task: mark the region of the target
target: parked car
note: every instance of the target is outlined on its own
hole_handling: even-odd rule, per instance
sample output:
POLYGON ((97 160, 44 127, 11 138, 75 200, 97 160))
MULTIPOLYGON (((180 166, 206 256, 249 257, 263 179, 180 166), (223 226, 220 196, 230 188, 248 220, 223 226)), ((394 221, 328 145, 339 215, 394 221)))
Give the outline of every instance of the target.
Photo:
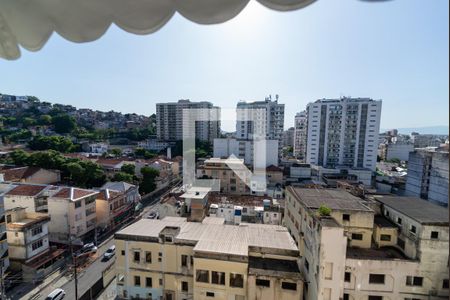
POLYGON ((66 294, 64 290, 59 288, 51 292, 46 298, 46 300, 60 300, 64 298, 66 294))
POLYGON ((103 260, 106 261, 113 257, 115 254, 115 245, 112 246, 106 250, 106 251, 103 256, 103 260))
POLYGON ((154 211, 150 212, 147 218, 150 219, 157 219, 158 217, 158 213, 154 211))
POLYGON ((95 245, 94 243, 90 243, 86 244, 74 255, 79 256, 88 255, 94 253, 96 253, 98 249, 95 245))

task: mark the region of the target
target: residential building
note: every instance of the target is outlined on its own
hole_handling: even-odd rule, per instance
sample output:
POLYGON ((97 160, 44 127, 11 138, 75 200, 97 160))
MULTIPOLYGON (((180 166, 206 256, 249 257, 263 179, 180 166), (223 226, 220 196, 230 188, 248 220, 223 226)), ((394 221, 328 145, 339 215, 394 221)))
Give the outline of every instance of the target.
POLYGON ((307 132, 308 120, 306 111, 303 111, 296 114, 294 124, 294 156, 303 161, 306 159, 307 132))
POLYGON ((243 159, 230 159, 212 158, 205 160, 204 164, 197 167, 197 178, 214 179, 218 180, 220 185, 220 192, 228 194, 250 194, 250 189, 248 185, 251 181, 251 174, 244 171, 238 173, 237 175, 226 163, 231 163, 235 165, 240 169, 244 169, 245 168, 243 159))
POLYGON ((53 170, 45 169, 37 167, 33 167, 25 166, 26 167, 21 167, 5 169, 0 170, 0 176, 3 175, 3 181, 12 182, 16 182, 38 184, 54 184, 60 182, 61 178, 59 170, 53 170))
POLYGON ((381 108, 381 100, 376 101, 368 98, 344 98, 338 99, 324 99, 316 101, 307 105, 308 128, 307 141, 306 162, 317 165, 332 168, 337 166, 366 168, 375 171, 377 158, 378 138, 380 124, 381 108))
POLYGON ((156 137, 152 137, 142 142, 138 142, 138 146, 143 148, 147 150, 159 152, 173 145, 173 143, 171 143, 157 139, 156 137))
POLYGON ((271 96, 267 97, 264 101, 246 102, 242 101, 238 102, 237 107, 236 138, 241 139, 252 140, 255 135, 261 135, 262 132, 265 132, 265 138, 271 140, 278 140, 278 155, 281 155, 283 146, 282 142, 284 127, 284 104, 278 104, 278 94, 273 102, 271 96), (258 128, 262 125, 257 122, 259 120, 263 120, 265 123, 265 128, 258 128), (257 110, 255 114, 250 114, 248 110, 257 110), (253 116, 253 121, 248 120, 253 116))
POLYGON ((301 264, 305 280, 308 284, 305 288, 305 299, 323 300, 340 299, 437 299, 448 296, 448 235, 449 229, 448 212, 438 206, 417 198, 393 196, 379 196, 366 200, 356 197, 341 189, 307 189, 288 187, 286 191, 285 225, 298 244, 302 259, 301 264))
POLYGON ((414 145, 410 143, 400 143, 396 142, 398 143, 391 143, 386 145, 385 154, 385 155, 384 159, 388 161, 392 160, 393 159, 398 159, 401 161, 408 161, 409 159, 409 154, 414 151, 414 145))
POLYGON ((103 189, 98 192, 95 202, 96 210, 96 227, 106 231, 107 230, 112 230, 117 227, 127 222, 134 215, 135 203, 133 202, 127 201, 125 192, 123 192, 107 189, 103 189))
POLYGON ((204 141, 208 141, 212 143, 213 139, 220 136, 220 108, 215 106, 210 102, 203 101, 201 102, 192 102, 189 100, 179 100, 178 102, 158 103, 156 105, 156 119, 157 139, 163 141, 178 141, 183 139, 183 129, 187 128, 183 122, 183 109, 205 109, 212 110, 215 114, 215 120, 207 121, 197 121, 195 125, 195 138, 204 141))
POLYGON ((302 299, 303 281, 297 264, 298 250, 286 229, 280 226, 256 224, 225 225, 221 218, 207 218, 201 222, 188 222, 185 218, 167 217, 161 220, 143 219, 116 233, 115 240, 117 257, 115 261, 118 295, 122 299, 140 298, 161 299, 258 299, 302 299))
POLYGON ((5 211, 7 226, 7 239, 9 246, 9 255, 11 263, 11 269, 16 272, 21 272, 24 281, 42 280, 47 275, 58 267, 64 262, 63 257, 64 250, 60 249, 54 249, 49 246, 49 236, 48 225, 50 221, 50 217, 44 213, 38 213, 26 212, 25 208, 19 207, 5 211))
POLYGON ((448 135, 441 135, 425 134, 411 133, 411 139, 414 144, 414 148, 438 147, 442 144, 446 142, 445 141, 448 137, 448 135))
POLYGON ((95 234, 96 220, 96 200, 98 192, 93 190, 89 190, 71 187, 63 187, 48 198, 48 214, 51 219, 49 226, 49 237, 51 242, 65 244, 72 240, 80 241, 92 234, 95 234))
POLYGON ((51 189, 50 186, 45 185, 27 184, 20 184, 18 185, 11 185, 10 190, 4 194, 4 203, 5 209, 13 209, 17 207, 23 207, 26 211, 31 213, 36 212, 47 212, 48 206, 47 200, 51 189))
POLYGON ((135 185, 125 182, 107 182, 100 188, 103 189, 107 189, 120 192, 125 193, 125 197, 127 202, 136 204, 141 201, 141 197, 139 193, 139 186, 135 185))
MULTIPOLYGON (((219 158, 229 158, 232 154, 238 158, 243 159, 245 164, 250 166, 254 166, 254 150, 255 142, 257 146, 261 142, 256 142, 252 140, 246 140, 230 138, 222 138, 218 139, 214 139, 213 150, 213 156, 219 158)), ((278 166, 278 140, 265 140, 265 158, 263 162, 261 167, 266 167, 272 165, 278 166)))
POLYGON ((0 191, 0 276, 4 276, 5 272, 9 267, 10 265, 9 254, 7 238, 5 213, 4 200, 3 191, 0 191))
POLYGON ((294 145, 294 137, 295 129, 294 127, 290 127, 289 129, 283 132, 282 141, 283 139, 283 147, 293 147, 294 145))
POLYGON ((448 206, 449 169, 449 154, 448 150, 444 150, 433 148, 424 148, 422 149, 417 149, 409 154, 408 171, 405 188, 407 196, 408 195, 416 196, 444 206, 448 206))

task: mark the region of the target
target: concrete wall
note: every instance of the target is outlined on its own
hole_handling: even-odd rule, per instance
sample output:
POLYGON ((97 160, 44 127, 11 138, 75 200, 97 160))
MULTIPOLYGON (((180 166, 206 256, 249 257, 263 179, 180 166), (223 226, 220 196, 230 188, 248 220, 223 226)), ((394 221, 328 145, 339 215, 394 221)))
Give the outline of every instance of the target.
POLYGON ((402 161, 408 161, 409 157, 409 153, 414 151, 414 145, 412 144, 394 143, 396 144, 388 144, 386 150, 386 160, 390 160, 396 158, 402 161))

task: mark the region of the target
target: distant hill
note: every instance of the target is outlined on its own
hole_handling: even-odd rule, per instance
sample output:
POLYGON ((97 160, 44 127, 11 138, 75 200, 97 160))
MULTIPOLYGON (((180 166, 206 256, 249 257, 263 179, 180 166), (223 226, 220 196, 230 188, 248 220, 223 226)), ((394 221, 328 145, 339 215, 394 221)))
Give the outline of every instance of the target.
MULTIPOLYGON (((404 134, 409 134, 412 132, 417 132, 421 134, 429 134, 448 135, 449 133, 449 126, 447 125, 442 125, 440 126, 419 127, 407 128, 397 128, 399 133, 404 134)), ((383 129, 379 131, 382 132, 389 130, 390 129, 383 129)))

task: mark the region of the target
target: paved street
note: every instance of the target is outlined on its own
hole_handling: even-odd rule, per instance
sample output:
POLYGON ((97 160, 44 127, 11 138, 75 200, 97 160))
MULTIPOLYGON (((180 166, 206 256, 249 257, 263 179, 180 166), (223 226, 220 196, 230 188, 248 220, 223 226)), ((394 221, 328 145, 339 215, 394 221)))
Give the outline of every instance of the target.
MULTIPOLYGON (((79 274, 78 279, 78 295, 79 297, 85 292, 102 276, 102 272, 109 266, 114 263, 115 257, 106 262, 102 262, 101 257, 106 250, 112 245, 114 244, 114 240, 112 239, 100 247, 96 254, 98 257, 92 264, 79 274)), ((75 284, 73 279, 66 283, 61 286, 51 285, 46 288, 40 292, 40 296, 34 299, 44 300, 47 295, 53 290, 57 288, 61 288, 66 291, 66 299, 75 299, 75 284)))

